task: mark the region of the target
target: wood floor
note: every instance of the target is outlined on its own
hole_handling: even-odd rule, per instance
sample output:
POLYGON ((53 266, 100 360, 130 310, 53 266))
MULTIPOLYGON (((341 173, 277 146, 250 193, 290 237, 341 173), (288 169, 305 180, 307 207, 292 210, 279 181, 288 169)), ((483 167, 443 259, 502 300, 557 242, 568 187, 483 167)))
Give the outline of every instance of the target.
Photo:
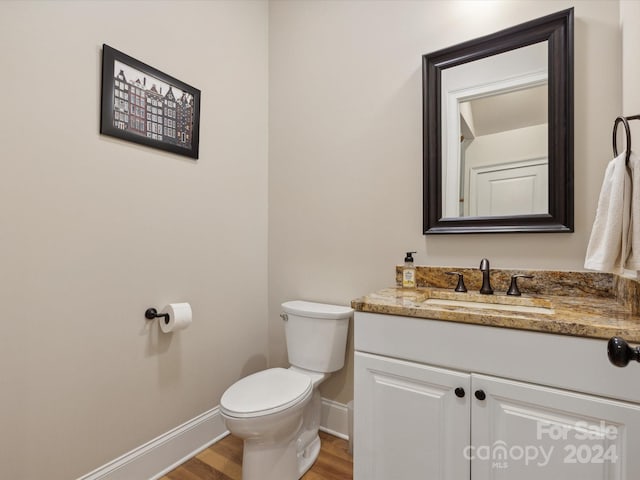
MULTIPOLYGON (((242 480, 242 440, 229 435, 208 448, 164 476, 159 480, 242 480)), ((351 480, 353 476, 352 458, 348 451, 348 441, 320 432, 322 447, 318 458, 310 470, 303 476, 301 480, 351 480)))

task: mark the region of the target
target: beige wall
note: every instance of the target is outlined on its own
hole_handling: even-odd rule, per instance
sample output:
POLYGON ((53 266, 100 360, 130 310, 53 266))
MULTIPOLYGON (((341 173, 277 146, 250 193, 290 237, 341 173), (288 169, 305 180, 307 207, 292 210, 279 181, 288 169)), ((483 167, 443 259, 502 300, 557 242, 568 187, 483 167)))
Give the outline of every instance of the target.
MULTIPOLYGON (((620 22, 622 33, 622 62, 623 66, 622 87, 622 114, 627 116, 640 115, 640 63, 638 59, 638 46, 640 42, 640 2, 636 0, 620 0, 620 22)), ((640 120, 635 120, 630 122, 633 142, 632 143, 633 150, 638 153, 640 143, 640 120)), ((623 148, 624 143, 619 143, 619 148, 623 148)), ((624 131, 621 124, 618 131, 624 131)), ((621 136, 620 142, 624 142, 621 136)))
MULTIPOLYGON (((299 298, 348 304, 353 298, 395 283, 394 266, 402 261, 405 250, 417 250, 416 263, 426 265, 477 266, 482 257, 488 257, 494 267, 581 269, 604 169, 611 156, 610 140, 612 121, 621 109, 621 77, 619 9, 617 1, 498 1, 494 2, 432 1, 302 1, 270 1, 269 172, 269 259, 270 349, 272 364, 287 362, 278 309, 283 300, 299 298), (421 55, 575 5, 575 234, 514 234, 422 236, 421 55)), ((322 387, 324 395, 345 403, 352 399, 351 357, 347 368, 322 387)))
POLYGON ((18 480, 76 478, 217 405, 224 389, 239 377, 267 366, 267 3, 259 1, 227 2, 1 1, 0 20, 2 114, 0 124, 0 297, 3 307, 0 340, 0 478, 18 480), (99 104, 102 43, 106 43, 203 90, 199 161, 99 135, 99 104), (175 301, 190 301, 195 319, 190 329, 171 335, 159 335, 156 323, 145 323, 144 310, 175 301))

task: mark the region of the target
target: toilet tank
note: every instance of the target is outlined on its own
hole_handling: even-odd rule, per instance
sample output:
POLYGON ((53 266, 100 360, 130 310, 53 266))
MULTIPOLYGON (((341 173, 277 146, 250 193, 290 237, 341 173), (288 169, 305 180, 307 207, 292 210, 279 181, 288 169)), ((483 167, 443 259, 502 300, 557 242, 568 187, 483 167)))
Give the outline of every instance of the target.
POLYGON ((353 309, 347 307, 296 300, 282 303, 282 317, 284 321, 287 350, 290 364, 304 369, 319 372, 333 372, 341 369, 344 365, 349 321, 353 314, 353 309))

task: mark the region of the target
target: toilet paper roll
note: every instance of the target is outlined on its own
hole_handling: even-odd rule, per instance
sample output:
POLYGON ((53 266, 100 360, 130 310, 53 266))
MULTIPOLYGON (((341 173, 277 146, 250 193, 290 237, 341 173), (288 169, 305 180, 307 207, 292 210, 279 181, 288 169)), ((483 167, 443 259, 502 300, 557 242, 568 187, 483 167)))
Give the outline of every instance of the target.
POLYGON ((162 331, 166 333, 182 330, 188 327, 192 321, 192 311, 189 303, 175 303, 167 305, 162 311, 161 314, 169 314, 168 322, 165 318, 159 319, 162 331))

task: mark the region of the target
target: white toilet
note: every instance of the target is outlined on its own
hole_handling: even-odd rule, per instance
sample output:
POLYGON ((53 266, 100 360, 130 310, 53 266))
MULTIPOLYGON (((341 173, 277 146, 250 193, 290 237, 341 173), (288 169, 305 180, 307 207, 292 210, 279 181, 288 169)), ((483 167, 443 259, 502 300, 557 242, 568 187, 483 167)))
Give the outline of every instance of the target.
POLYGON ((230 432, 244 440, 243 467, 243 480, 297 480, 309 469, 316 459, 320 450, 319 428, 321 403, 318 385, 328 377, 330 373, 341 369, 344 365, 348 327, 353 310, 347 307, 300 301, 290 301, 282 304, 286 341, 289 361, 292 366, 287 369, 273 368, 256 373, 239 380, 225 391, 220 402, 221 413, 230 432))

